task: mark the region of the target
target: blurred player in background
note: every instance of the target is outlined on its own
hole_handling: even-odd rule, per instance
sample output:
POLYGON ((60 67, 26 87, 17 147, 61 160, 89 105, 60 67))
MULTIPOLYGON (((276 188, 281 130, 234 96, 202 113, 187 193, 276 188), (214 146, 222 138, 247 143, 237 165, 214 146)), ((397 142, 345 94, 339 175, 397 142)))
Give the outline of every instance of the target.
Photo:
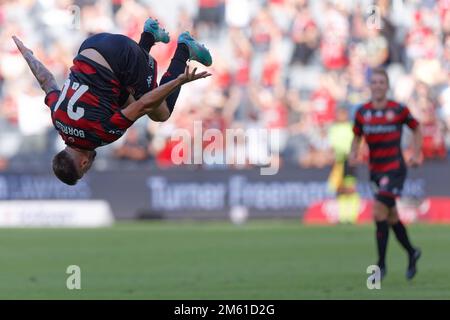
POLYGON ((416 273, 416 264, 421 254, 420 250, 412 246, 405 227, 399 219, 396 203, 396 199, 401 193, 407 172, 406 164, 402 154, 401 145, 402 128, 405 124, 414 131, 413 155, 408 159, 408 165, 417 166, 422 162, 421 151, 422 137, 418 122, 412 116, 408 107, 394 101, 386 99, 389 88, 389 78, 384 69, 378 68, 373 70, 370 81, 371 101, 361 106, 356 112, 353 130, 354 134, 349 160, 352 165, 356 164, 359 147, 363 136, 369 147, 369 155, 370 179, 374 187, 375 197, 373 212, 376 225, 376 235, 379 259, 378 260, 382 279, 386 274, 386 267, 385 258, 389 232, 389 226, 391 226, 398 240, 408 254, 409 262, 406 274, 407 279, 412 279, 416 273))
POLYGON ((328 186, 336 195, 339 211, 339 223, 355 223, 358 217, 361 200, 360 196, 356 189, 356 184, 357 180, 355 174, 355 168, 349 165, 348 158, 351 148, 353 138, 352 125, 349 120, 348 111, 345 107, 339 107, 336 113, 336 122, 332 124, 329 130, 329 141, 334 151, 335 161, 332 167, 328 180, 328 186))
POLYGON ((50 107, 53 124, 66 144, 66 148, 53 157, 53 169, 56 176, 66 184, 73 185, 90 169, 95 158, 97 147, 109 144, 120 138, 131 125, 142 116, 147 115, 154 121, 166 121, 171 115, 182 85, 192 81, 210 76, 206 71, 196 74, 196 67, 191 73, 186 63, 188 59, 195 60, 207 66, 212 65, 212 59, 208 50, 185 32, 180 35, 175 53, 167 71, 161 79, 159 87, 157 83, 157 62, 150 56, 150 50, 156 42, 169 43, 169 35, 156 20, 147 19, 139 43, 123 35, 102 33, 91 36, 82 43, 77 55, 74 59, 70 74, 61 91, 53 76, 42 63, 35 58, 32 51, 26 47, 16 36, 13 39, 45 93, 45 103, 50 107))

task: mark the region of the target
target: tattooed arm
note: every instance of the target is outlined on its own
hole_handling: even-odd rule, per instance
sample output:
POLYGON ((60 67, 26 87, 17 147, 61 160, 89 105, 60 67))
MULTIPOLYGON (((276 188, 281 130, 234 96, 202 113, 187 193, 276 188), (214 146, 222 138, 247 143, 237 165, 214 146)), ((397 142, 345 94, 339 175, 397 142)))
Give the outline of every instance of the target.
POLYGON ((14 41, 22 55, 28 64, 31 70, 38 81, 41 87, 45 92, 47 94, 54 90, 59 90, 58 86, 54 77, 50 72, 39 60, 34 57, 33 52, 29 49, 15 36, 12 36, 14 41))

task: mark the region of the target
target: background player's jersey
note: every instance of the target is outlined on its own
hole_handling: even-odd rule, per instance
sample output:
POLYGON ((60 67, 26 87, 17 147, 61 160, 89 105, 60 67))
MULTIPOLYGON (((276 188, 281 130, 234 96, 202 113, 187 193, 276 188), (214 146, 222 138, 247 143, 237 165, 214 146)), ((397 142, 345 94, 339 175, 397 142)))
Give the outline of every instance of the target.
POLYGON ((53 124, 67 145, 88 150, 92 150, 100 146, 108 144, 120 138, 133 123, 122 114, 119 102, 121 87, 117 78, 111 71, 99 64, 79 54, 75 59, 70 74, 61 91, 52 91, 45 97, 45 103, 51 108, 53 124))
POLYGON ((355 135, 364 137, 369 147, 370 166, 370 170, 375 173, 382 173, 406 168, 402 154, 401 146, 402 126, 405 124, 414 129, 418 126, 418 122, 413 118, 408 108, 394 101, 388 101, 386 108, 382 109, 375 109, 371 102, 366 103, 357 110, 353 129, 355 135))

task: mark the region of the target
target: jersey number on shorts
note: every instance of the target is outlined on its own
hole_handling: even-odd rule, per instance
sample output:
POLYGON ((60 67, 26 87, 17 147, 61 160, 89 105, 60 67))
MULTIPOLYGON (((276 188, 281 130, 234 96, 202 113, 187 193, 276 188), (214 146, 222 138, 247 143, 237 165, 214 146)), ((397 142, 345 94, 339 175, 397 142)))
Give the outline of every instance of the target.
MULTIPOLYGON (((88 91, 89 87, 86 85, 81 85, 77 82, 73 82, 72 87, 75 91, 70 99, 69 99, 67 107, 67 113, 69 117, 73 120, 78 120, 83 117, 84 113, 84 108, 78 107, 74 111, 74 105, 79 98, 86 92, 88 91)), ((55 106, 54 111, 55 112, 57 111, 60 105, 65 98, 69 87, 70 87, 70 79, 67 79, 64 84, 62 92, 55 106)))

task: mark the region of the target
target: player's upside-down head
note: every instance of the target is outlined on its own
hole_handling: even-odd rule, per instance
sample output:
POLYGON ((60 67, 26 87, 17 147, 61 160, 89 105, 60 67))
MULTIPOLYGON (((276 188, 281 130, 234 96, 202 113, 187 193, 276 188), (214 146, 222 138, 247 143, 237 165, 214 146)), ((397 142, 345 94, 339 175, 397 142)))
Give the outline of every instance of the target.
POLYGON ((71 147, 66 147, 65 149, 55 155, 53 159, 52 165, 54 173, 61 181, 69 185, 75 185, 91 167, 95 159, 96 155, 96 151, 92 151, 79 149, 71 147))

